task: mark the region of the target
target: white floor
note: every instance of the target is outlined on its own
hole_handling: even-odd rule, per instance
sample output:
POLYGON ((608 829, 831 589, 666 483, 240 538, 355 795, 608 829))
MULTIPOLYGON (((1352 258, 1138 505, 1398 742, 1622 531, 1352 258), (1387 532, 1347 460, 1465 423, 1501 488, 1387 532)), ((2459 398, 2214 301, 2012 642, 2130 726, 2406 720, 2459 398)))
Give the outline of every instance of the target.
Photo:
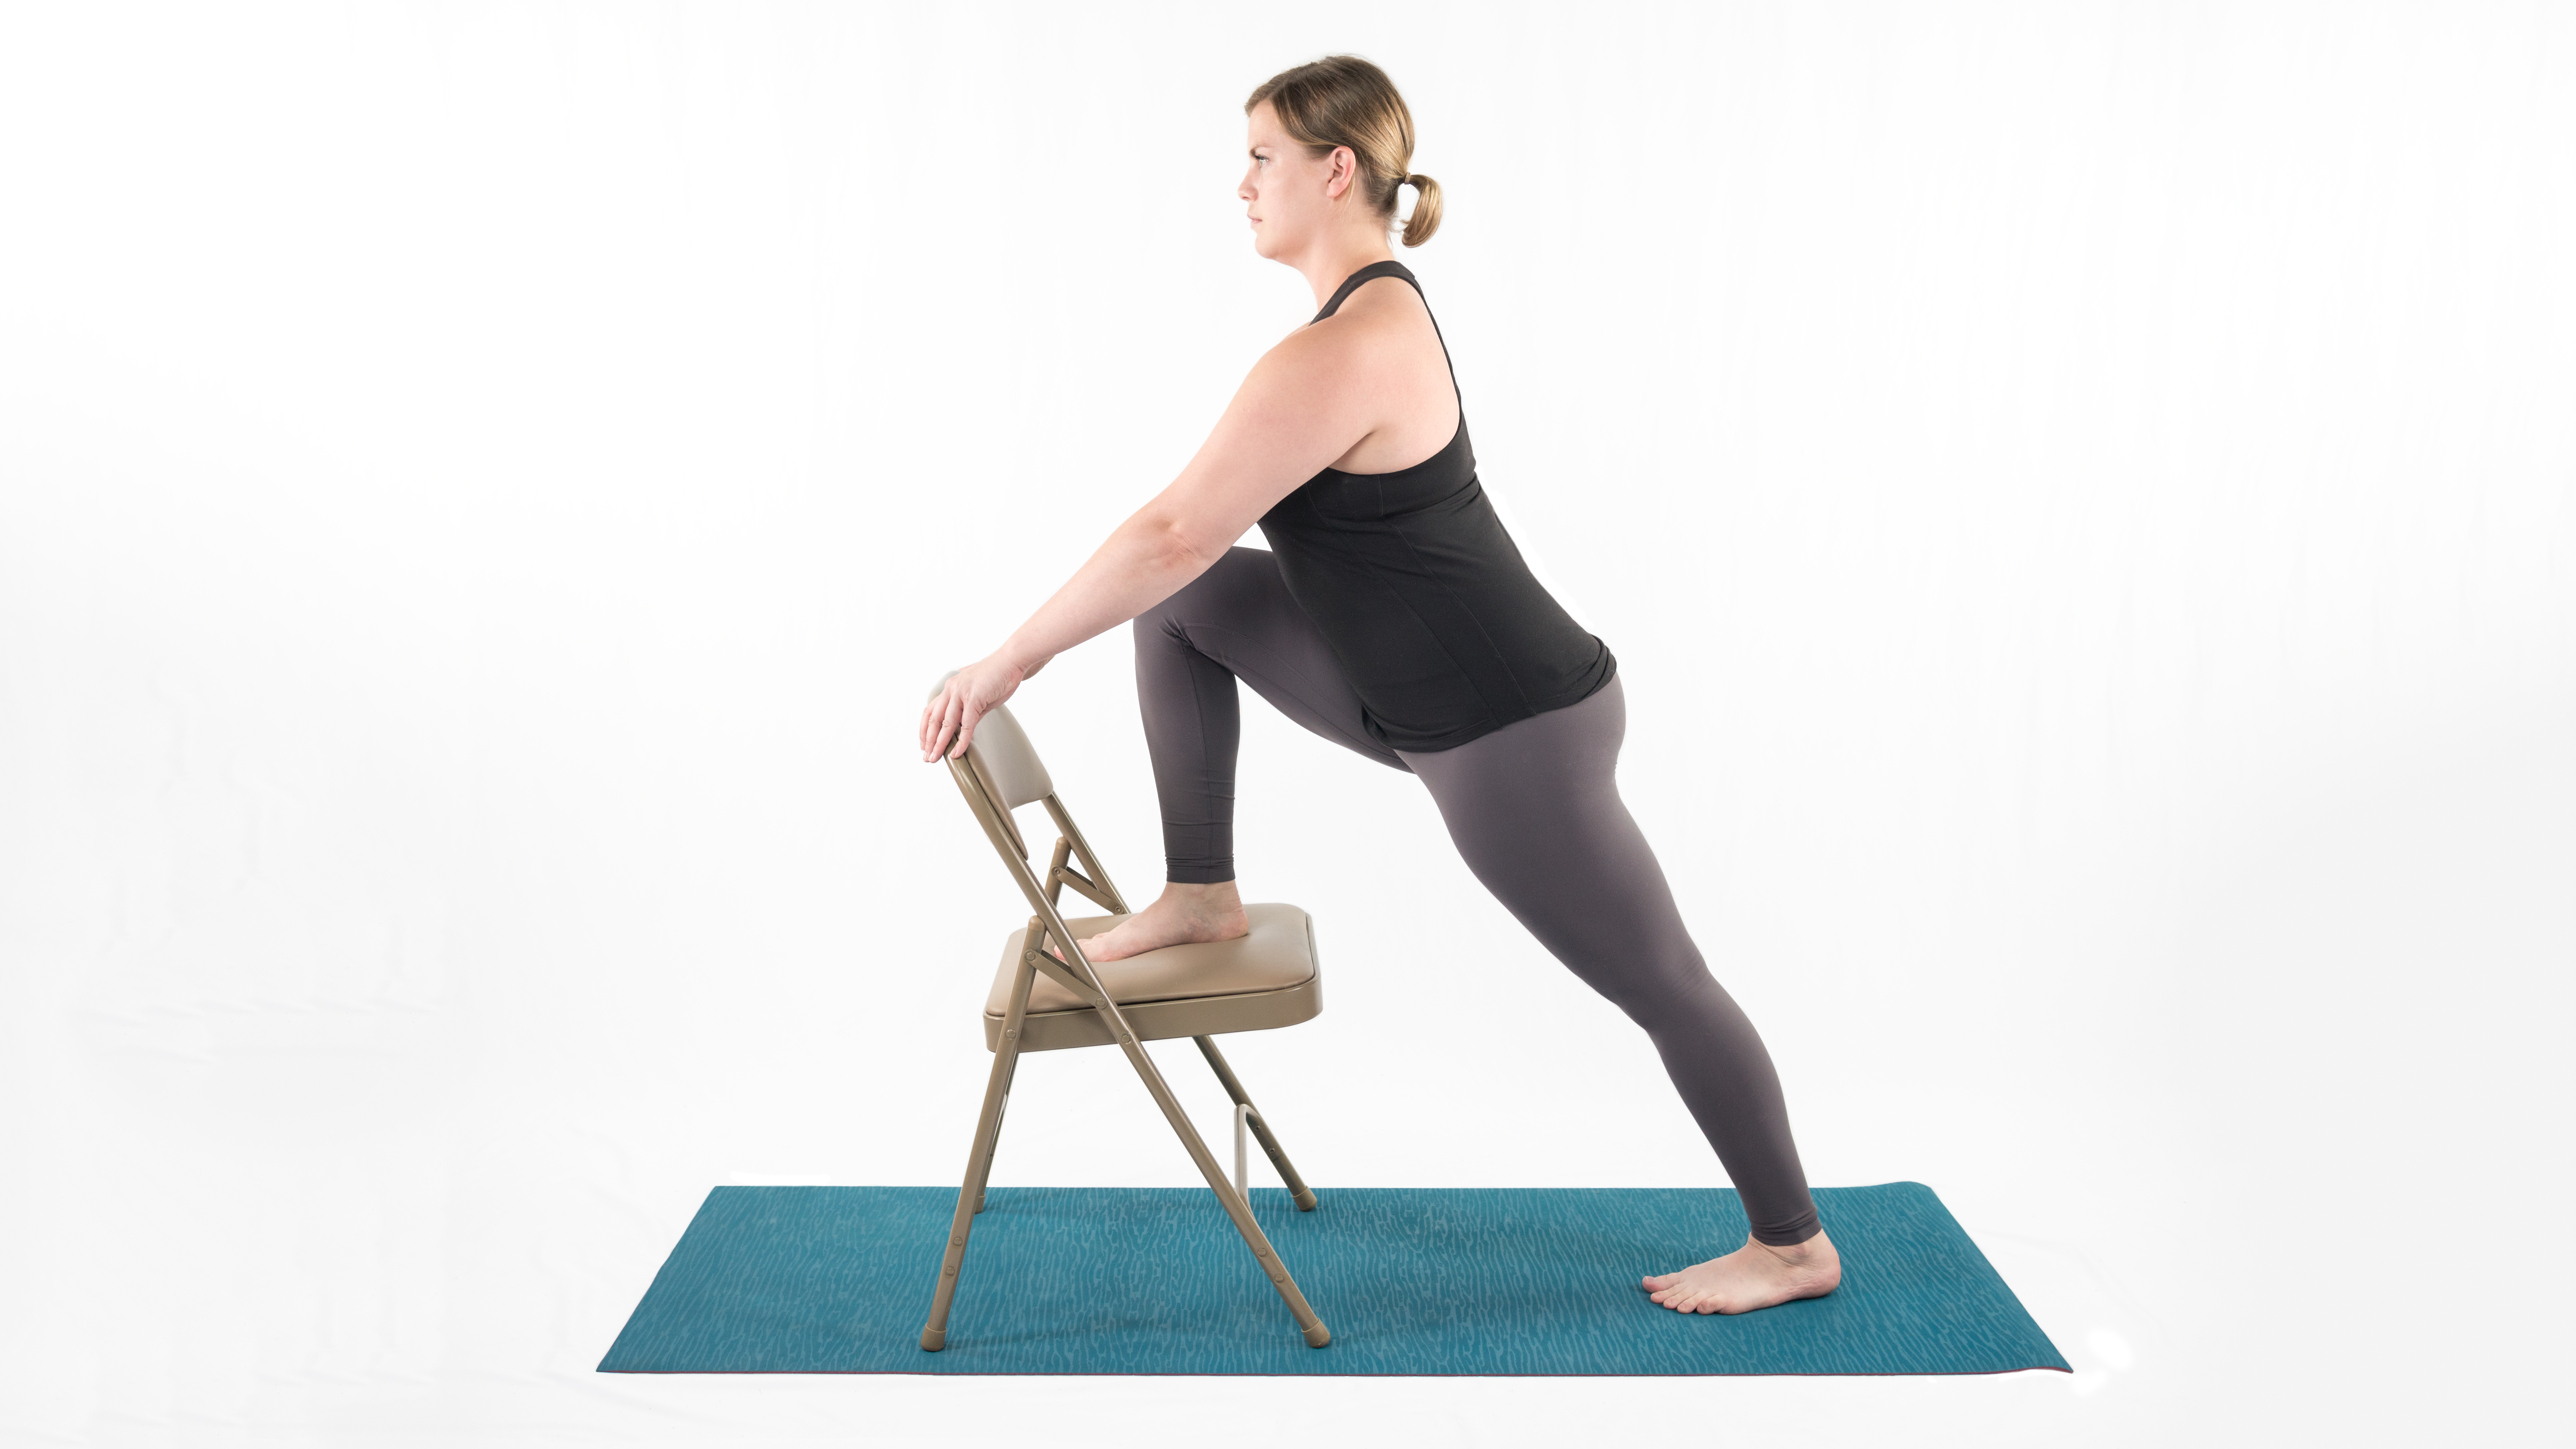
MULTIPOLYGON (((1370 6, 1188 6, 25 6, 0 9, 0 1442, 106 1446, 904 1443, 2080 1445, 2568 1442, 2570 1013, 2576 926, 2576 38, 2559 6, 1370 6), (1404 85, 1451 212, 1417 268, 1455 352, 1485 483, 1546 584, 1618 652, 1631 710, 1620 778, 1709 961, 1769 1043, 1814 1184, 1929 1183, 2078 1370, 1978 1378, 1376 1381, 602 1376, 591 1371, 711 1185, 955 1181, 986 1064, 973 1016, 1016 901, 942 774, 905 747, 923 689, 998 642, 1195 449, 1253 357, 1309 314, 1308 288, 1245 250, 1238 105, 1261 76, 1335 48, 1374 56, 1404 85)), ((1316 914, 1329 985, 1321 1018, 1229 1049, 1318 1185, 1724 1184, 1641 1036, 1543 953, 1464 871, 1421 789, 1249 706, 1240 792, 1245 887, 1316 914)), ((1161 852, 1122 635, 1065 652, 1013 702, 1122 885, 1149 890, 1161 852)), ((1180 1185, 1191 1169, 1116 1058, 1071 1052, 1023 1068, 997 1181, 1180 1185)), ((1185 1049, 1168 1073, 1212 1130, 1220 1101, 1185 1049)))

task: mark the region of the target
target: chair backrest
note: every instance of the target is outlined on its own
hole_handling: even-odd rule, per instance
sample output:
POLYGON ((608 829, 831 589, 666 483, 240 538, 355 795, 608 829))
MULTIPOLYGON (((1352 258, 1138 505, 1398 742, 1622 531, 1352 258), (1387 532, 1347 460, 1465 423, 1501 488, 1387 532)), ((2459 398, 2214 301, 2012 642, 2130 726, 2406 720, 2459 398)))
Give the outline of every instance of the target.
MULTIPOLYGON (((1024 731, 1005 706, 996 706, 979 719, 964 760, 949 760, 952 776, 980 818, 990 807, 1001 836, 995 842, 1013 876, 1047 920, 1055 923, 1054 902, 1066 885, 1114 913, 1124 914, 1129 910, 1055 792, 1051 779, 1024 731), (1041 879, 1013 812, 1031 802, 1042 802, 1061 835, 1041 879)), ((933 699, 954 674, 952 670, 932 692, 933 699)))
MULTIPOLYGON (((965 760, 992 801, 997 805, 1025 859, 1027 852, 1012 814, 1017 808, 1055 794, 1051 778, 1026 735, 1006 706, 997 705, 977 721, 965 760)), ((929 695, 935 698, 956 671, 949 671, 929 695)))
POLYGON ((1026 735, 1006 706, 996 706, 978 721, 969 751, 988 786, 1004 809, 1014 810, 1055 793, 1051 778, 1026 735))

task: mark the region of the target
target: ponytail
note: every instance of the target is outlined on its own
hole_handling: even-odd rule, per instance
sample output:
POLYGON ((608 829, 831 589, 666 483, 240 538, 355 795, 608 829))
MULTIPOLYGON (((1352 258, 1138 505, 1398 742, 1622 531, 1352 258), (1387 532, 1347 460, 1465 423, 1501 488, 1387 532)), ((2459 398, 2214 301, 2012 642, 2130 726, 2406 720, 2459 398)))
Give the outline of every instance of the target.
POLYGON ((1401 239, 1406 248, 1418 247, 1431 238, 1438 228, 1442 218, 1441 190, 1437 181, 1427 175, 1413 174, 1406 177, 1403 183, 1417 188, 1417 199, 1411 214, 1405 222, 1401 239))

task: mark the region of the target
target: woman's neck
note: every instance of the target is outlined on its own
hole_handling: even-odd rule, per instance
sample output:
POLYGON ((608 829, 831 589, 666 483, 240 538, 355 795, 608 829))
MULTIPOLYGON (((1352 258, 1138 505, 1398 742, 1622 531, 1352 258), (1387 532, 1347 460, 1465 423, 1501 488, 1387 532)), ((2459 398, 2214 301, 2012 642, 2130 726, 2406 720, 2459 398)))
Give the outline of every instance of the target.
POLYGON ((1394 260, 1393 254, 1382 232, 1333 238, 1330 244, 1320 245, 1294 264, 1310 285, 1319 310, 1346 279, 1358 270, 1377 262, 1394 260))

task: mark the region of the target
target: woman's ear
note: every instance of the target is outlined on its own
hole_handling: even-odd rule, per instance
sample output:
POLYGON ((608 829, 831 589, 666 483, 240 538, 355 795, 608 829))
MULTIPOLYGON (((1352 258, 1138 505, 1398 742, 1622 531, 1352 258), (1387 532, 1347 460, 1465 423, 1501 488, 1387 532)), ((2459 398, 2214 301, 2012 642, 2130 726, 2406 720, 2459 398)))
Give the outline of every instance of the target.
POLYGON ((1330 155, 1331 169, 1326 192, 1329 199, 1339 199, 1355 185, 1358 168, 1355 153, 1348 146, 1337 146, 1330 155))

